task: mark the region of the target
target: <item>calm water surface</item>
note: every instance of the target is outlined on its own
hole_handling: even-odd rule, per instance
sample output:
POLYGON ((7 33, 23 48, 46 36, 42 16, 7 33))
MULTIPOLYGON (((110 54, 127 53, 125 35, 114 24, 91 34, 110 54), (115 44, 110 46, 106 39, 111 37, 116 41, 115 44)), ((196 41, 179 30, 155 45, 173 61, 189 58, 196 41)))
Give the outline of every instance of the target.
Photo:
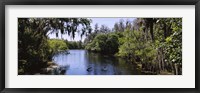
POLYGON ((65 74, 68 75, 136 75, 140 74, 140 71, 137 70, 135 65, 130 64, 124 60, 119 58, 114 57, 112 56, 104 55, 97 53, 88 52, 87 50, 69 50, 70 54, 62 53, 55 55, 53 59, 58 65, 67 66, 69 66, 68 67, 65 74))

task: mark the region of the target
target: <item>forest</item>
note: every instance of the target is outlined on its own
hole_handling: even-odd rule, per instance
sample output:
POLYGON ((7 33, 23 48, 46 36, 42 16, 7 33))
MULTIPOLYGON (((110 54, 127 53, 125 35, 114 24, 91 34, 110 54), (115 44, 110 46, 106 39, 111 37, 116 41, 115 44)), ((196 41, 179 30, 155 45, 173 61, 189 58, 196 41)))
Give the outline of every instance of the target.
MULTIPOLYGON (((91 74, 92 70, 94 73, 92 74, 109 74, 113 74, 120 75, 124 73, 122 69, 133 70, 137 70, 137 74, 142 75, 182 75, 182 18, 136 18, 132 21, 122 19, 114 23, 112 29, 106 25, 100 25, 96 23, 93 29, 91 25, 93 20, 89 18, 18 18, 18 74, 21 75, 51 74, 53 73, 57 75, 63 74, 67 72, 70 67, 74 74, 76 70, 72 69, 74 64, 76 60, 73 60, 73 65, 60 65, 54 61, 56 55, 63 54, 64 52, 64 57, 61 59, 73 59, 71 50, 81 50, 88 51, 85 53, 84 51, 84 57, 88 55, 88 52, 91 53, 92 60, 86 59, 92 62, 84 68, 79 69, 85 71, 84 73, 91 74), (85 40, 75 41, 70 41, 66 39, 60 38, 50 38, 49 34, 57 35, 55 36, 58 37, 58 34, 70 36, 72 38, 76 38, 76 33, 79 32, 81 37, 85 36, 85 40), (92 66, 95 64, 101 64, 101 70, 98 69, 98 66, 92 66), (117 59, 110 63, 109 63, 111 58, 117 59), (121 65, 118 67, 113 67, 116 65, 121 65), (98 58, 94 57, 98 54, 98 58), (106 61, 108 62, 102 62, 102 60, 106 61), (68 56, 71 54, 72 57, 68 56), (98 60, 103 59, 100 61, 98 60)), ((127 71, 126 75, 127 74, 135 75, 130 71, 127 71)), ((79 62, 74 66, 83 64, 79 62)), ((80 52, 78 58, 81 55, 80 52)))

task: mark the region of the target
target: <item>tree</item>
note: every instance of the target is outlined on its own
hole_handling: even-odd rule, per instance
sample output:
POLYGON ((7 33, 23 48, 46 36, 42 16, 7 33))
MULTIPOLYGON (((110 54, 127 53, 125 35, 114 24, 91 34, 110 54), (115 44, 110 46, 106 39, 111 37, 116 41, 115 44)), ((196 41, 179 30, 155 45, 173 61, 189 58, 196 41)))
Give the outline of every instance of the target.
POLYGON ((125 31, 125 29, 124 20, 122 19, 120 19, 119 24, 119 31, 121 32, 125 31))
POLYGON ((99 27, 97 23, 96 22, 94 29, 94 33, 97 33, 95 34, 99 33, 100 29, 99 31, 99 27))
POLYGON ((135 21, 134 25, 138 31, 140 26, 143 31, 143 33, 144 31, 146 35, 145 36, 145 37, 147 40, 148 32, 149 31, 151 35, 151 39, 154 43, 154 34, 153 30, 154 24, 156 21, 156 19, 154 18, 139 18, 135 20, 135 21))
POLYGON ((169 22, 171 23, 167 23, 165 24, 169 24, 171 25, 172 33, 174 34, 172 34, 164 40, 166 40, 165 46, 164 46, 166 50, 165 49, 166 59, 165 61, 173 64, 173 68, 174 72, 175 75, 179 75, 182 74, 182 69, 181 71, 182 67, 182 19, 180 18, 173 18, 175 19, 171 19, 169 22))
POLYGON ((48 42, 48 44, 50 48, 49 50, 52 54, 51 58, 52 57, 53 57, 54 54, 60 51, 63 51, 68 49, 68 45, 66 44, 64 40, 56 39, 49 39, 48 42))
POLYGON ((140 62, 138 63, 152 62, 155 58, 155 50, 150 42, 145 40, 143 36, 145 34, 141 31, 132 31, 128 30, 124 32, 124 37, 120 38, 120 40, 122 43, 123 44, 119 47, 119 51, 118 55, 125 58, 129 59, 131 61, 137 62, 137 59, 140 59, 140 62))
POLYGON ((115 54, 118 50, 119 43, 118 42, 118 35, 113 33, 108 33, 110 34, 98 34, 90 44, 89 42, 86 46, 86 49, 90 51, 98 52, 106 54, 115 54))
POLYGON ((126 59, 126 61, 131 63, 133 62, 137 64, 142 73, 149 74, 182 74, 182 19, 180 18, 137 18, 132 22, 126 21, 125 24, 122 20, 119 22, 114 24, 113 32, 107 32, 103 31, 101 32, 94 36, 94 40, 93 38, 86 46, 86 50, 87 49, 91 51, 107 54, 112 54, 122 58, 126 59))
POLYGON ((114 30, 115 32, 119 31, 120 28, 118 23, 116 22, 114 25, 114 30))
POLYGON ((153 28, 154 22, 157 21, 153 18, 144 18, 145 25, 147 28, 148 29, 149 28, 150 29, 150 33, 151 35, 152 41, 154 41, 154 37, 153 28))
POLYGON ((142 63, 142 70, 145 71, 150 72, 148 71, 155 73, 160 74, 165 71, 167 71, 171 73, 174 72, 174 74, 182 74, 182 23, 182 19, 180 18, 137 18, 134 23, 134 27, 135 31, 128 30, 124 32, 124 36, 119 39, 120 44, 119 49, 118 56, 124 57, 129 60, 137 62, 142 63))
POLYGON ((101 25, 100 29, 100 33, 107 33, 111 32, 110 28, 105 25, 101 25))
POLYGON ((133 30, 133 28, 131 22, 128 20, 126 20, 126 25, 125 29, 128 30, 133 30))
POLYGON ((96 36, 97 34, 101 33, 99 27, 97 23, 96 22, 94 29, 94 31, 87 35, 86 39, 84 41, 85 46, 86 45, 91 42, 92 42, 92 41, 96 36))
POLYGON ((74 38, 75 36, 75 32, 79 31, 77 30, 78 26, 81 25, 81 36, 85 34, 87 34, 91 32, 90 22, 92 21, 86 18, 19 18, 18 21, 18 46, 18 63, 19 61, 18 68, 19 74, 33 74, 40 71, 41 69, 42 68, 46 66, 48 61, 50 61, 53 53, 49 50, 51 49, 48 42, 48 34, 55 33, 57 37, 60 30, 61 35, 66 33, 74 38))

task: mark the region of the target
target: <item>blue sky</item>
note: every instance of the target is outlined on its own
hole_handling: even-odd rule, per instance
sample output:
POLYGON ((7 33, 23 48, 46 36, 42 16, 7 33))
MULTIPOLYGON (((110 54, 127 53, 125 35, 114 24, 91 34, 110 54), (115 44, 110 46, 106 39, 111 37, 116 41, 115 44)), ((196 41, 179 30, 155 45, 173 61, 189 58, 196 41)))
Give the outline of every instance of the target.
MULTIPOLYGON (((111 29, 112 29, 115 23, 120 21, 122 19, 125 21, 127 20, 132 21, 136 18, 90 18, 88 18, 92 20, 91 26, 93 30, 96 23, 98 23, 99 28, 101 25, 105 25, 109 27, 111 29)), ((69 41, 77 41, 81 40, 83 41, 85 38, 85 36, 82 37, 82 39, 81 38, 79 33, 74 33, 76 34, 74 39, 70 36, 66 35, 62 35, 63 38, 68 40, 69 41)), ((50 38, 56 38, 56 35, 54 34, 49 35, 50 38)), ((58 38, 61 38, 61 35, 60 32, 58 38)))

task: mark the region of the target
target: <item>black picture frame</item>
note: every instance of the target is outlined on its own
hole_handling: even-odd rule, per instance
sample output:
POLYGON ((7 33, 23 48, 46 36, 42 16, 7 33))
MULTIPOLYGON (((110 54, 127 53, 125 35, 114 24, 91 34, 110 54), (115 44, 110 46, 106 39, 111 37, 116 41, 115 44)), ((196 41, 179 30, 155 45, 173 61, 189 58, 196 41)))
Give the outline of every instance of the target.
POLYGON ((79 93, 83 92, 88 93, 94 93, 94 92, 98 93, 102 92, 107 93, 155 93, 200 93, 200 88, 199 84, 200 84, 199 80, 200 70, 199 58, 198 56, 200 51, 199 48, 200 43, 199 42, 200 36, 199 30, 200 32, 200 0, 1 0, 0 3, 0 54, 0 89, 1 93, 36 93, 34 92, 41 93, 79 93), (195 83, 195 88, 144 88, 117 88, 112 89, 110 88, 91 88, 93 89, 87 88, 50 88, 52 89, 46 88, 19 88, 5 88, 5 37, 5 6, 7 5, 195 5, 195 83))

